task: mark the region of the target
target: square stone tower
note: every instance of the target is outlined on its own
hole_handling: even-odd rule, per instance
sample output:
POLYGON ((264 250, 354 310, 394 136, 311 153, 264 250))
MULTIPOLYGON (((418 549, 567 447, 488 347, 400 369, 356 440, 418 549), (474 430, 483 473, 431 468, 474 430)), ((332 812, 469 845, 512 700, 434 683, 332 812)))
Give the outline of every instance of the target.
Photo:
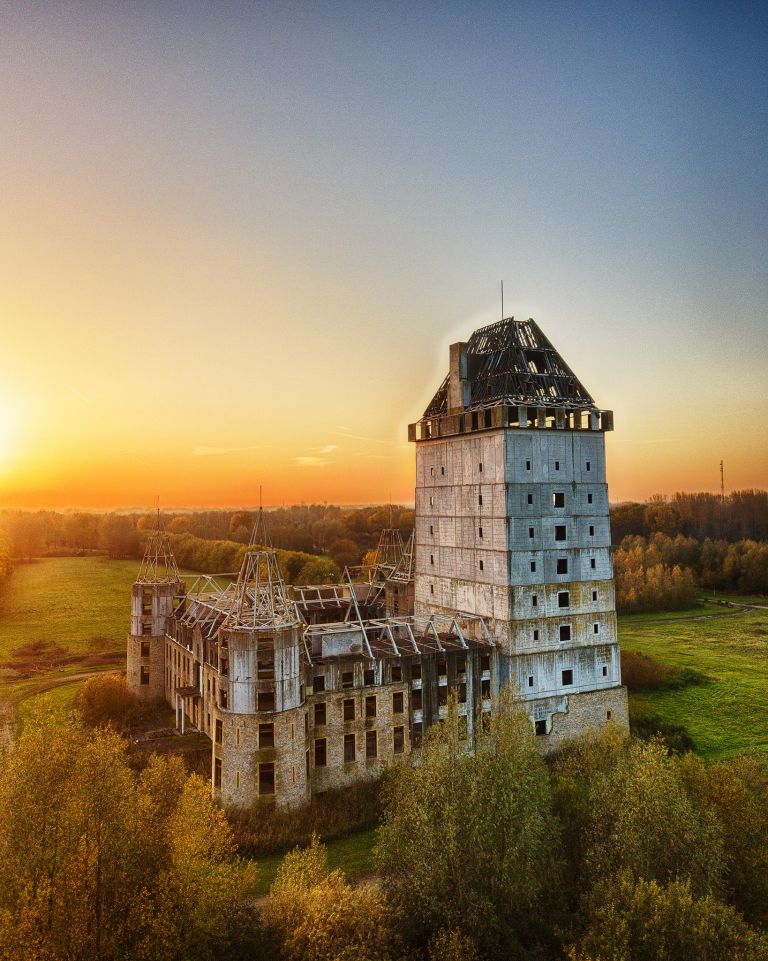
POLYGON ((508 685, 524 700, 536 730, 548 747, 588 729, 598 729, 610 720, 628 726, 626 692, 621 683, 611 552, 604 433, 613 427, 612 411, 601 411, 534 321, 510 318, 476 331, 468 342, 450 346, 449 372, 420 421, 409 426, 409 439, 416 443, 415 603, 417 614, 465 612, 482 616, 497 645, 492 678, 496 691, 508 685))

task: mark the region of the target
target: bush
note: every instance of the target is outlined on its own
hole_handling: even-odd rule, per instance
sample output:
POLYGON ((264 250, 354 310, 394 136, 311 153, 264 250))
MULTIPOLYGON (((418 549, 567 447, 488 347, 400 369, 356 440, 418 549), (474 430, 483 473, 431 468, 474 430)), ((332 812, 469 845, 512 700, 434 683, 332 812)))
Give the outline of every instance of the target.
POLYGON ((126 680, 122 675, 111 674, 92 677, 85 681, 77 695, 76 706, 85 724, 90 728, 109 724, 119 731, 125 729, 136 715, 139 709, 139 702, 129 688, 126 680))
POLYGON ((664 721, 658 714, 640 714, 630 713, 630 730, 632 735, 646 742, 655 739, 661 742, 667 750, 675 754, 684 754, 695 750, 695 745, 690 735, 685 727, 664 721))
POLYGON ((621 671, 623 683, 632 691, 639 691, 663 688, 669 679, 671 673, 670 668, 663 664, 651 655, 625 650, 621 651, 621 671))
POLYGON ((383 894, 375 886, 365 883, 352 887, 340 871, 329 872, 326 849, 314 837, 310 846, 303 850, 297 848, 284 858, 262 911, 262 920, 280 947, 280 955, 287 961, 386 961, 399 956, 395 926, 398 919, 383 894))
POLYGON ((257 805, 247 810, 233 810, 228 816, 240 850, 254 856, 285 851, 297 845, 309 844, 314 834, 327 841, 377 824, 381 815, 381 780, 357 783, 348 788, 328 791, 300 808, 278 809, 257 805))

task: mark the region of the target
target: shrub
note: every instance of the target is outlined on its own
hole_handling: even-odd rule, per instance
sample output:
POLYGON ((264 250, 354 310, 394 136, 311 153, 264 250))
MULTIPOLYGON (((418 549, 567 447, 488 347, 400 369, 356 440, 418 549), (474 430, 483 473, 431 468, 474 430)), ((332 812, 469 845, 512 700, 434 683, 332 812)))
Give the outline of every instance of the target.
POLYGON ((138 711, 139 705, 135 695, 130 691, 125 677, 115 674, 90 677, 85 681, 77 695, 76 706, 85 724, 91 728, 110 724, 117 730, 125 729, 138 711))

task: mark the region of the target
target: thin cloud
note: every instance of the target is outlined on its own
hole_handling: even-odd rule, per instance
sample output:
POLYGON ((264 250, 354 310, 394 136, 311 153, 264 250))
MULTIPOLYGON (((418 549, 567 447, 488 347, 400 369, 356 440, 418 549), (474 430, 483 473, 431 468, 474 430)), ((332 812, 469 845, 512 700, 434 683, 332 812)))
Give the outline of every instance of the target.
POLYGON ((71 385, 67 385, 70 391, 78 397, 79 399, 85 403, 90 403, 89 399, 81 392, 72 386, 71 385))
POLYGON ((391 445, 393 442, 389 440, 385 440, 353 434, 345 433, 342 435, 346 438, 360 440, 365 442, 381 444, 387 445, 391 445))
POLYGON ((311 456, 300 456, 296 458, 296 462, 299 466, 308 467, 323 467, 328 465, 331 462, 321 457, 311 456))
POLYGON ((252 446, 234 447, 223 447, 197 446, 192 449, 192 453, 194 457, 217 456, 236 452, 240 452, 260 449, 259 445, 250 445, 252 446))
POLYGON ((330 444, 323 447, 315 449, 322 455, 331 453, 337 449, 337 445, 333 444, 330 444))

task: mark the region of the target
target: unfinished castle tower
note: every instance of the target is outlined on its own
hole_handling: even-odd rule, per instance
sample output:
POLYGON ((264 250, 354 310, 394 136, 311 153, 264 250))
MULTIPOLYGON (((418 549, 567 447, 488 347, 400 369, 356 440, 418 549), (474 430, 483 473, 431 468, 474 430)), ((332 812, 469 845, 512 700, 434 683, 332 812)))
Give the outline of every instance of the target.
POLYGON ((174 608, 174 599, 185 592, 167 533, 161 532, 158 518, 158 527, 149 536, 140 570, 131 592, 131 623, 127 644, 127 681, 134 694, 143 701, 162 701, 165 696, 165 637, 174 608))
POLYGON ((494 691, 509 684, 524 700, 536 730, 549 746, 613 720, 627 726, 626 692, 621 683, 611 556, 604 432, 613 428, 612 412, 601 410, 534 321, 507 319, 476 331, 468 342, 450 346, 449 372, 420 421, 409 426, 409 440, 416 442, 415 614, 466 612, 480 616, 496 644, 491 675, 494 691))

